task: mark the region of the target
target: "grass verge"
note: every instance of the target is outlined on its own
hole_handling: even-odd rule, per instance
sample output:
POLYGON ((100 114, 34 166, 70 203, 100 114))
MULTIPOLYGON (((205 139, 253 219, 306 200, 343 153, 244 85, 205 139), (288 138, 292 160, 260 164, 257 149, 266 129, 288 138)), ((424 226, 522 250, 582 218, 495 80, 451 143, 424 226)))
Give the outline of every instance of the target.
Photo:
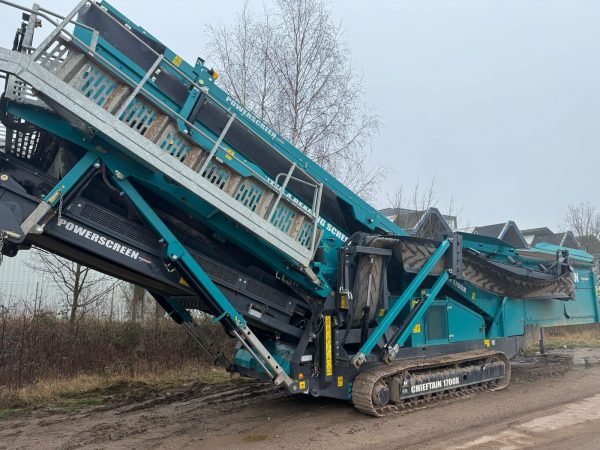
MULTIPOLYGON (((589 324, 587 325, 577 325, 561 327, 551 327, 545 329, 545 346, 547 350, 567 348, 584 348, 582 347, 596 348, 600 348, 600 324, 589 324)), ((526 350, 525 354, 533 354, 539 351, 539 342, 537 339, 536 342, 530 345, 526 350)))
POLYGON ((545 335, 545 344, 547 349, 588 347, 600 347, 600 330, 587 330, 585 331, 570 331, 547 333, 545 335))
POLYGON ((0 387, 0 420, 28 413, 32 410, 40 407, 64 410, 75 410, 91 406, 113 402, 118 403, 125 403, 143 400, 160 394, 189 391, 204 385, 225 382, 238 377, 227 373, 223 368, 207 367, 200 367, 195 365, 174 370, 168 370, 131 377, 127 376, 120 376, 80 375, 70 378, 65 378, 41 380, 34 384, 16 389, 0 387))

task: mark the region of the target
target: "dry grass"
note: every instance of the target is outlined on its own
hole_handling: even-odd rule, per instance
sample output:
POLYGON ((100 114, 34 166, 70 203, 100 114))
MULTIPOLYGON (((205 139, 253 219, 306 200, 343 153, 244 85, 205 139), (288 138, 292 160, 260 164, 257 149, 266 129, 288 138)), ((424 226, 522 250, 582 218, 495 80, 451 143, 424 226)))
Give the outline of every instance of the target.
POLYGON ((149 374, 131 377, 121 376, 79 375, 75 377, 41 380, 34 384, 17 389, 9 389, 5 387, 0 387, 0 418, 11 416, 22 413, 41 406, 50 408, 73 409, 115 401, 138 401, 155 394, 184 388, 193 385, 213 384, 230 380, 233 376, 221 368, 209 367, 199 367, 195 365, 190 365, 176 370, 166 370, 149 374))
MULTIPOLYGON (((0 314, 0 386, 20 388, 37 383, 41 380, 70 378, 83 374, 118 377, 123 375, 133 377, 138 374, 163 373, 167 369, 180 369, 192 364, 203 365, 210 364, 195 341, 189 337, 185 330, 170 319, 161 319, 157 321, 131 322, 104 321, 100 319, 82 319, 74 325, 51 314, 40 313, 35 316, 0 314)), ((216 349, 229 355, 233 352, 234 341, 226 338, 222 329, 206 320, 201 320, 200 325, 208 338, 218 344, 216 349)))
POLYGON ((600 328, 580 330, 576 328, 572 329, 566 328, 563 329, 545 333, 545 344, 547 349, 567 348, 588 347, 600 347, 600 328))

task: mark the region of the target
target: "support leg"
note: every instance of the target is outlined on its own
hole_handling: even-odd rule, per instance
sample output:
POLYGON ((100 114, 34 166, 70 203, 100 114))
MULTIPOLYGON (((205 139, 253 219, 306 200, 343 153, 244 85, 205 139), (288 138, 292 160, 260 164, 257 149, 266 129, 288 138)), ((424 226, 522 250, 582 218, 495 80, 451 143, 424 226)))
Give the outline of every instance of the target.
POLYGON ((425 299, 423 300, 417 305, 398 329, 398 330, 390 340, 387 347, 386 361, 389 362, 394 359, 400 348, 407 340, 416 324, 423 316, 449 277, 448 272, 445 271, 439 276, 429 292, 426 295, 425 299))
POLYGON ((202 329, 187 310, 168 298, 161 295, 155 292, 150 292, 157 302, 175 322, 183 326, 190 335, 213 361, 215 365, 221 365, 225 367, 227 371, 231 371, 232 364, 222 352, 216 349, 213 341, 205 335, 202 329))
POLYGON ((271 375, 275 384, 284 384, 289 390, 298 390, 298 385, 290 378, 271 354, 247 325, 242 315, 237 311, 166 225, 130 182, 115 168, 111 168, 113 182, 121 189, 123 193, 131 202, 150 227, 161 237, 165 244, 165 256, 177 269, 188 284, 201 298, 205 299, 215 317, 219 317, 222 324, 232 332, 266 372, 271 375))
POLYGON ((544 327, 540 327, 540 339, 539 343, 540 351, 541 354, 545 354, 546 353, 545 344, 545 336, 544 327))
POLYGON ((25 235, 31 233, 40 234, 43 230, 40 224, 53 208, 57 206, 60 208, 61 203, 80 190, 96 174, 100 167, 100 163, 96 153, 90 151, 76 164, 44 198, 38 206, 24 221, 21 225, 21 229, 25 235))

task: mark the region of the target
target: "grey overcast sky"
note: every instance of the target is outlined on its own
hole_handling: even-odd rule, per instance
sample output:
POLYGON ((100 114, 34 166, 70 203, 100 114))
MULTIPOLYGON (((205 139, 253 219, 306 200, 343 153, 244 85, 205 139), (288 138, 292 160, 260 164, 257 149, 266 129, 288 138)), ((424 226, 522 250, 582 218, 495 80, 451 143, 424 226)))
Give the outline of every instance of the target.
MULTIPOLYGON (((441 208, 453 195, 469 225, 481 225, 515 220, 521 229, 544 225, 559 229, 568 204, 588 201, 600 208, 599 188, 600 151, 600 3, 596 0, 351 0, 330 0, 328 4, 335 21, 341 22, 355 65, 364 77, 366 98, 383 120, 384 128, 373 144, 373 162, 391 169, 376 206, 387 206, 385 192, 402 185, 409 189, 418 181, 426 184, 435 176, 441 208)), ((115 6, 190 61, 205 54, 205 23, 231 23, 242 6, 242 0, 221 0, 217 2, 113 0, 115 6)), ((19 14, 0 12, 0 43, 5 46, 10 43, 19 14)), ((66 13, 72 2, 39 0, 46 7, 66 13)), ((263 0, 252 0, 251 4, 260 9, 263 0)))

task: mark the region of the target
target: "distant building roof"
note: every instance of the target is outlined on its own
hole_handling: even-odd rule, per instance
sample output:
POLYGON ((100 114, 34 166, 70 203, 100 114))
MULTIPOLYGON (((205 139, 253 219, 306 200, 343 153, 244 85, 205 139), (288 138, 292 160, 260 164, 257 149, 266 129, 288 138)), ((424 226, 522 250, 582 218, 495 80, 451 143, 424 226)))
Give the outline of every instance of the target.
POLYGON ((541 227, 539 228, 535 228, 523 230, 521 231, 523 235, 542 234, 553 234, 553 232, 547 227, 541 227))
POLYGON ((444 214, 443 216, 437 208, 429 208, 421 217, 416 225, 412 229, 414 235, 425 238, 435 239, 439 239, 452 233, 452 229, 446 220, 444 214))
MULTIPOLYGON (((406 230, 414 230, 421 220, 432 215, 436 216, 435 220, 442 219, 450 230, 457 228, 457 217, 452 215, 447 215, 441 214, 437 208, 431 208, 419 211, 405 208, 385 208, 378 211, 384 216, 395 223, 402 228, 406 230)), ((431 221, 435 219, 427 219, 431 221)))
POLYGON ((522 231, 523 235, 530 246, 534 246, 539 243, 547 243, 563 247, 578 249, 580 248, 579 242, 571 231, 555 233, 547 227, 541 227, 522 231))
POLYGON ((475 227, 470 231, 474 234, 478 234, 484 236, 493 237, 504 241, 518 248, 524 248, 528 247, 528 243, 514 221, 509 221, 502 223, 475 227))
POLYGON ((496 224, 480 226, 477 226, 472 229, 473 234, 478 234, 486 236, 495 237, 497 238, 501 233, 505 227, 506 223, 499 223, 501 224, 496 224))

